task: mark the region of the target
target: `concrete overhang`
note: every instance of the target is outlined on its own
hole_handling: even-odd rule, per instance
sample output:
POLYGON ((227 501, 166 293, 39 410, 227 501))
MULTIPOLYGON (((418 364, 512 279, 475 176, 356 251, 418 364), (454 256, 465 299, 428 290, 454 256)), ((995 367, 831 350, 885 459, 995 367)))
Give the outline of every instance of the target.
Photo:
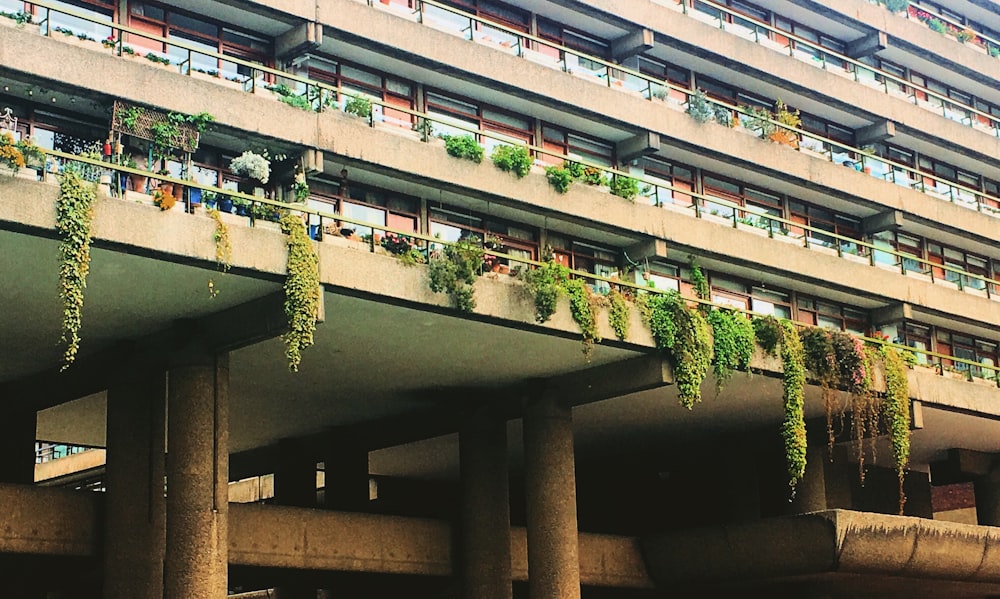
POLYGON ((967 525, 916 518, 837 510, 721 527, 672 532, 641 539, 648 570, 659 587, 679 589, 692 588, 763 588, 818 582, 835 597, 861 596, 894 597, 929 596, 944 598, 991 595, 1000 592, 1000 531, 991 527, 967 525))

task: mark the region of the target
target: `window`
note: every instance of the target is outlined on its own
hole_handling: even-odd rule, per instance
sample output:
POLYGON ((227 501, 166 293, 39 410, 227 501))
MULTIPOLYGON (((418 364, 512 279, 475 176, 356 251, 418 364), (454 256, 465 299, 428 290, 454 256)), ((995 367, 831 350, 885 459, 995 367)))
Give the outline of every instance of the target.
POLYGON ((796 304, 796 320, 814 326, 852 333, 860 336, 866 334, 868 329, 867 316, 864 312, 832 302, 804 295, 799 295, 796 304))
MULTIPOLYGON (((510 223, 493 217, 461 212, 444 207, 430 208, 430 233, 448 241, 456 241, 473 236, 484 242, 488 236, 499 238, 503 246, 500 252, 516 257, 534 260, 538 255, 538 235, 536 230, 525 225, 510 223)), ((507 258, 498 259, 498 263, 509 265, 512 269, 518 266, 517 262, 510 264, 507 258)))
MULTIPOLYGON (((612 249, 556 235, 549 235, 549 242, 553 250, 553 256, 556 261, 574 270, 584 271, 604 277, 609 278, 618 274, 618 251, 612 249)), ((601 281, 587 281, 594 291, 600 293, 607 293, 610 289, 608 283, 601 281)))
MULTIPOLYGON (((359 96, 386 103, 387 107, 372 105, 372 116, 375 121, 410 130, 414 124, 413 116, 409 113, 388 106, 411 110, 415 108, 414 95, 414 87, 412 83, 357 66, 345 63, 331 57, 311 57, 307 64, 307 72, 309 77, 329 84, 348 96, 359 96)), ((347 102, 347 97, 339 97, 341 105, 347 102)))
MULTIPOLYGON (((543 147, 558 154, 565 154, 604 166, 610 166, 614 164, 613 145, 551 125, 543 125, 543 147)), ((542 160, 554 164, 561 164, 564 159, 546 155, 542 160)))
MULTIPOLYGON (((693 169, 651 157, 643 157, 640 161, 646 179, 688 191, 694 191, 694 174, 693 169)), ((651 204, 659 206, 670 204, 686 207, 693 206, 693 197, 680 191, 676 191, 659 185, 652 185, 649 192, 646 196, 651 204)))
MULTIPOLYGON (((447 122, 451 122, 471 129, 499 134, 502 138, 479 136, 479 140, 485 148, 487 156, 491 153, 494 146, 502 144, 507 140, 512 144, 520 143, 531 144, 534 138, 531 119, 470 100, 437 92, 428 91, 426 95, 427 112, 447 122)), ((462 136, 470 133, 457 127, 449 129, 448 125, 434 122, 435 132, 462 136)))

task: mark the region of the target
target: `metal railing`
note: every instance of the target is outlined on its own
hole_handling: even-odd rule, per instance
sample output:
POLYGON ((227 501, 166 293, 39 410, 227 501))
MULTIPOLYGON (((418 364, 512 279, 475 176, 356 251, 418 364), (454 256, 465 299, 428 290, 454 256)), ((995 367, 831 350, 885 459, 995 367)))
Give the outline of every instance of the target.
MULTIPOLYGON (((345 223, 414 240, 428 257, 433 250, 455 243, 437 237, 349 217, 332 211, 326 211, 300 204, 291 204, 231 191, 197 182, 166 176, 158 178, 168 182, 179 183, 223 196, 238 197, 272 207, 276 210, 285 210, 300 214, 308 225, 313 217, 318 218, 320 230, 324 228, 323 220, 332 221, 338 227, 345 223)), ((864 341, 924 355, 931 359, 939 374, 944 374, 945 362, 967 366, 967 378, 976 377, 995 381, 1000 387, 1000 367, 907 346, 891 343, 879 338, 861 337, 864 341), (978 376, 977 372, 991 372, 992 376, 978 376)), ((570 275, 588 280, 595 286, 599 285, 605 288, 615 287, 628 290, 632 293, 677 293, 670 290, 661 290, 619 279, 617 276, 604 276, 584 271, 569 269, 570 275)), ((51 150, 42 150, 64 160, 69 160, 112 171, 143 175, 149 172, 51 150)), ((530 268, 542 266, 547 263, 494 249, 488 249, 489 255, 530 268)), ((736 310, 751 316, 766 316, 766 314, 698 298, 682 296, 688 302, 709 305, 715 308, 736 310)), ((375 251, 374 234, 368 241, 370 251, 375 251)), ((897 252, 886 252, 901 256, 908 256, 897 252)), ((802 323, 794 323, 799 326, 807 326, 802 323)))
MULTIPOLYGON (((755 115, 747 108, 733 105, 709 98, 708 102, 751 120, 794 133, 797 138, 818 142, 824 151, 811 154, 825 157, 834 163, 838 160, 859 160, 863 170, 868 169, 874 177, 877 165, 883 180, 906 186, 934 197, 946 199, 959 205, 975 203, 977 210, 995 216, 1000 216, 1000 210, 983 204, 982 199, 989 199, 1000 205, 1000 197, 990 196, 979 190, 953 182, 888 159, 872 157, 860 149, 780 122, 755 115), (899 172, 907 173, 905 183, 898 180, 899 172), (928 189, 928 180, 935 182, 932 190, 928 189), (841 157, 836 156, 835 148, 839 148, 841 157), (916 182, 910 179, 909 174, 916 176, 916 182), (964 200, 971 195, 971 201, 964 200)), ((122 32, 147 38, 186 51, 188 58, 183 62, 190 64, 192 54, 199 54, 246 67, 251 72, 240 85, 244 90, 254 92, 267 78, 292 82, 304 88, 302 94, 317 111, 354 96, 328 84, 248 61, 194 47, 183 42, 148 34, 127 26, 101 21, 87 14, 37 2, 37 6, 94 22, 119 32, 116 52, 121 53, 122 32)), ((570 49, 489 21, 491 28, 515 33, 535 43, 544 44, 559 50, 564 62, 567 55, 577 56, 601 65, 605 72, 609 87, 616 71, 645 83, 644 98, 655 99, 659 90, 674 90, 689 99, 693 91, 570 49)), ((375 98, 368 98, 372 105, 383 111, 389 110, 432 121, 436 120, 428 114, 393 105, 375 98)), ((479 22, 479 18, 428 0, 422 0, 421 4, 434 5, 479 22)), ((491 135, 487 132, 468 129, 479 136, 494 137, 512 145, 520 142, 512 138, 491 135)), ((453 128, 463 128, 459 123, 438 118, 438 122, 453 128)), ((808 144, 798 143, 798 149, 809 149, 808 144)), ((193 72, 188 68, 187 76, 193 72)))
POLYGON ((719 14, 714 17, 720 28, 760 44, 762 38, 777 44, 771 36, 779 36, 790 41, 782 48, 772 48, 777 51, 786 50, 790 56, 797 57, 795 50, 802 46, 812 51, 807 53, 809 62, 818 62, 818 67, 829 71, 831 66, 853 76, 854 81, 861 82, 861 73, 869 73, 871 82, 881 83, 881 88, 886 94, 901 97, 893 92, 893 84, 902 94, 906 89, 905 98, 913 104, 934 112, 940 108, 940 115, 951 120, 973 127, 977 124, 977 118, 988 121, 992 136, 1000 136, 1000 117, 981 110, 884 70, 876 68, 814 42, 755 19, 751 16, 717 3, 713 0, 679 0, 683 14, 690 15, 692 11, 710 17, 708 13, 689 6, 692 1, 709 6, 719 14), (939 105, 922 105, 918 93, 938 101, 939 105), (964 118, 954 119, 948 112, 957 109, 966 114, 964 118), (752 28, 731 22, 737 20, 751 24, 752 28), (735 27, 742 27, 747 32, 741 32, 735 27))
POLYGON ((35 447, 35 463, 38 464, 44 463, 82 453, 97 448, 90 446, 84 446, 61 443, 53 443, 45 441, 36 441, 35 447))

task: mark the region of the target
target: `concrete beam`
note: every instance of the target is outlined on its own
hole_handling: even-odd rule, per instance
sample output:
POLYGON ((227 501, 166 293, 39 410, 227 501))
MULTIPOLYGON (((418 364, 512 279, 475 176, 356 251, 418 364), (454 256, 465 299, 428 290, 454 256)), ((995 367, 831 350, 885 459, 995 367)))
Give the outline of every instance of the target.
POLYGON ((306 149, 301 156, 301 161, 303 165, 303 169, 306 175, 312 175, 324 173, 324 153, 322 150, 314 149, 306 149))
POLYGON ((867 126, 856 130, 856 141, 859 147, 863 147, 875 143, 884 141, 893 137, 896 135, 896 126, 894 122, 890 120, 879 121, 867 126))
POLYGON ((855 59, 870 56, 880 51, 885 50, 888 46, 888 37, 886 33, 882 31, 875 31, 866 36, 852 41, 848 43, 846 52, 847 56, 855 59))
POLYGON ((648 29, 639 29, 624 35, 616 39, 611 41, 611 54, 614 59, 620 60, 634 56, 653 49, 655 44, 654 35, 652 31, 648 29))
POLYGON ((669 385, 674 383, 673 368, 669 361, 657 353, 637 358, 603 365, 576 372, 547 379, 544 388, 544 392, 568 401, 573 405, 580 405, 669 385))
POLYGON ((902 228, 904 219, 901 211, 897 210, 891 210, 863 218, 861 224, 862 232, 867 235, 889 230, 897 230, 902 228))
POLYGON ((912 306, 904 302, 902 303, 894 304, 875 309, 871 311, 872 323, 877 326, 881 324, 887 323, 904 319, 912 319, 912 306))
POLYGON ((305 22, 278 36, 275 40, 275 53, 278 59, 287 60, 294 58, 317 48, 323 43, 323 28, 321 24, 314 22, 305 22))
POLYGON ((654 238, 633 245, 625 249, 625 254, 634 262, 649 259, 659 258, 666 259, 668 252, 668 246, 666 240, 654 238))
POLYGON ((0 513, 0 554, 10 553, 61 556, 93 557, 99 555, 102 536, 99 530, 99 506, 103 499, 102 494, 20 485, 0 484, 0 505, 4 506, 0 513))
POLYGON ((649 131, 645 131, 624 140, 616 143, 616 155, 620 163, 625 163, 634 160, 643 156, 654 154, 660 150, 660 137, 658 133, 649 131))

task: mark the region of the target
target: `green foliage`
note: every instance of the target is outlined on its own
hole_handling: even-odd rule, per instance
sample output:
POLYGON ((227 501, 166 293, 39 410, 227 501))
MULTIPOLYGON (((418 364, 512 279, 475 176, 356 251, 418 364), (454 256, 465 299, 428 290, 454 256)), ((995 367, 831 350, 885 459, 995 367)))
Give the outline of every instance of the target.
MULTIPOLYGON (((688 256, 691 281, 696 295, 699 299, 706 300, 711 300, 711 293, 710 286, 700 267, 697 263, 696 258, 692 255, 688 256)), ((706 304, 699 304, 699 310, 706 312, 710 307, 706 304)))
POLYGON ((457 158, 470 160, 476 163, 481 163, 484 153, 483 149, 472 135, 455 136, 449 135, 443 135, 442 138, 445 142, 446 151, 449 155, 457 158))
POLYGON ((789 483, 794 496, 795 488, 804 475, 806 464, 807 439, 804 415, 805 353, 797 329, 790 321, 781 321, 781 355, 783 366, 783 388, 784 419, 781 426, 781 434, 784 444, 789 483))
POLYGON ((171 64, 171 60, 165 57, 161 57, 153 52, 148 52, 145 56, 146 59, 152 62, 156 63, 160 63, 168 66, 171 64))
POLYGON ((883 0, 884 5, 890 12, 894 13, 898 13, 903 11, 907 9, 910 3, 909 0, 883 0))
POLYGON ((279 101, 293 107, 307 111, 312 111, 313 109, 312 103, 304 96, 294 94, 290 95, 280 96, 279 101))
POLYGON ((450 295, 456 308, 464 312, 471 312, 475 307, 473 283, 480 272, 483 264, 484 252, 479 237, 471 236, 444 247, 443 251, 437 251, 431 256, 429 264, 430 289, 435 292, 444 292, 450 295))
POLYGON ((942 34, 946 34, 947 28, 945 22, 937 18, 930 18, 927 22, 929 28, 933 31, 942 34))
POLYGON ((699 89, 695 93, 690 95, 688 99, 688 105, 686 111, 697 123, 705 123, 711 120, 714 116, 714 111, 712 105, 708 100, 705 92, 699 89))
POLYGON ((580 326, 583 337, 584 355, 589 361, 595 342, 602 340, 597 330, 597 305, 589 288, 582 279, 569 279, 564 282, 564 287, 569 298, 571 314, 575 322, 580 326))
POLYGON ((56 229, 60 237, 59 252, 59 273, 60 295, 63 305, 62 330, 61 341, 66 343, 63 359, 63 371, 75 361, 79 348, 84 294, 90 263, 91 229, 96 191, 96 185, 84 181, 71 169, 63 173, 60 179, 60 193, 56 205, 56 229))
POLYGON ((672 291, 652 297, 648 300, 650 311, 650 328, 658 347, 666 352, 673 359, 675 379, 681 405, 689 409, 702 399, 700 388, 711 364, 712 354, 712 344, 709 325, 701 313, 688 307, 685 302, 677 292, 672 291))
POLYGON ((566 193, 574 179, 569 169, 565 167, 547 166, 545 170, 547 180, 555 189, 559 193, 566 193))
POLYGON ((297 372, 301 361, 301 351, 313 345, 314 335, 318 313, 321 290, 320 286, 318 257, 301 216, 287 213, 280 220, 281 230, 288 236, 287 245, 287 275, 284 287, 286 297, 284 307, 285 313, 288 320, 288 330, 283 337, 286 347, 286 355, 290 371, 297 372))
POLYGON ((583 173, 582 177, 579 177, 584 183, 595 186, 599 186, 607 184, 607 182, 601 169, 595 167, 585 166, 583 169, 583 173))
POLYGON ((525 271, 524 277, 534 298, 535 310, 535 318, 537 322, 543 323, 549 320, 556 309, 558 298, 569 278, 569 269, 554 260, 549 260, 540 267, 525 271))
POLYGON ((781 326, 780 321, 773 316, 767 315, 768 316, 756 317, 752 320, 756 341, 767 354, 773 356, 777 356, 779 344, 781 340, 781 326))
POLYGON ((292 188, 293 194, 296 202, 300 203, 304 203, 309 199, 310 193, 310 188, 307 182, 303 179, 294 181, 292 188))
POLYGON ((722 308, 709 312, 706 318, 712 328, 714 358, 713 371, 716 377, 717 392, 721 390, 735 370, 747 370, 754 352, 754 329, 749 318, 734 310, 722 308))
POLYGON ((883 402, 883 418, 889 429, 893 454, 899 481, 899 514, 903 515, 906 498, 903 489, 905 470, 909 460, 910 446, 910 411, 908 382, 905 363, 897 351, 884 344, 880 350, 885 372, 886 392, 883 402))
POLYGON ((612 286, 611 290, 608 296, 610 304, 608 317, 610 326, 614 331, 618 339, 623 341, 627 339, 630 326, 630 314, 628 304, 622 293, 618 290, 616 286, 612 286))
POLYGON ((563 165, 569 172, 571 176, 574 180, 584 178, 586 171, 586 167, 581 163, 577 162, 567 161, 563 165))
POLYGON ((638 180, 630 177, 615 174, 609 179, 610 193, 631 201, 639 194, 639 189, 638 180))
POLYGON ((496 167, 504 171, 514 173, 517 178, 522 178, 528 174, 532 165, 532 160, 526 147, 520 146, 499 145, 495 147, 491 155, 491 159, 496 167))
POLYGON ((353 96, 348 99, 344 107, 344 112, 364 118, 370 118, 372 113, 372 106, 371 102, 368 98, 361 96, 353 96))

